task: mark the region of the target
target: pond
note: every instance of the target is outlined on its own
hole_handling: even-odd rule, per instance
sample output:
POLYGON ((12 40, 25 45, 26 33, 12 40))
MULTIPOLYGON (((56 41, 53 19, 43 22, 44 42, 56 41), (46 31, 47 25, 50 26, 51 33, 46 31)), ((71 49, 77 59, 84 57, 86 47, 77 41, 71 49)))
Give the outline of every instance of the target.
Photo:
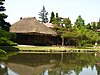
POLYGON ((15 52, 11 53, 5 54, 0 54, 0 75, 100 75, 100 54, 98 53, 29 53, 31 54, 27 53, 22 54, 20 53, 18 54, 15 52))

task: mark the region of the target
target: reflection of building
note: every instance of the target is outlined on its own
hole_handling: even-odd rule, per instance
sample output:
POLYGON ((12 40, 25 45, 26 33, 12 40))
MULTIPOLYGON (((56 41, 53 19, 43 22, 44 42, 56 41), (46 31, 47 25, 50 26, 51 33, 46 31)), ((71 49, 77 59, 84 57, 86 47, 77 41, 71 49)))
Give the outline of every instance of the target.
POLYGON ((37 20, 36 19, 35 17, 30 17, 28 18, 21 18, 21 20, 13 24, 10 29, 10 32, 16 33, 17 36, 16 41, 17 43, 22 44, 26 44, 41 45, 46 45, 54 43, 53 42, 54 35, 55 36, 58 34, 55 32, 54 31, 43 24, 41 23, 37 20))
POLYGON ((16 73, 20 75, 39 75, 44 71, 47 69, 48 69, 54 65, 42 65, 34 67, 21 64, 13 63, 9 63, 6 65, 10 68, 16 73))

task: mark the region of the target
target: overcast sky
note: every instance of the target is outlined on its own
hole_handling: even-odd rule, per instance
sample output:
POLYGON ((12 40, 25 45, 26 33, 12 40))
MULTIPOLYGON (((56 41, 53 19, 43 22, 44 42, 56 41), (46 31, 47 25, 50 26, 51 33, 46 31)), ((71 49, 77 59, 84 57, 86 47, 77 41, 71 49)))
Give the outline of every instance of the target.
POLYGON ((7 22, 8 20, 11 24, 14 23, 20 19, 20 17, 36 17, 38 19, 39 16, 38 15, 41 10, 43 5, 44 5, 46 9, 49 13, 48 18, 49 18, 52 11, 54 11, 54 12, 59 14, 60 17, 65 17, 63 18, 69 17, 71 20, 73 24, 75 22, 77 17, 80 15, 82 16, 82 17, 85 21, 85 23, 96 21, 98 21, 100 16, 100 0, 5 0, 5 4, 4 5, 6 9, 6 12, 4 12, 8 15, 7 22))

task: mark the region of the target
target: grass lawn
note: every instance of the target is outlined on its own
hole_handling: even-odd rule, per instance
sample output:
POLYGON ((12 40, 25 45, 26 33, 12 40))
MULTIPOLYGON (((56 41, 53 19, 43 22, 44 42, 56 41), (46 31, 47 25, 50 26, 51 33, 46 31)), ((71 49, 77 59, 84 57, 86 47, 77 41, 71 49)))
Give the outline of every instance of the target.
POLYGON ((62 47, 58 47, 54 46, 56 47, 50 46, 33 46, 35 47, 29 46, 16 46, 16 48, 19 48, 21 50, 65 50, 69 49, 67 50, 71 49, 73 48, 62 47))
POLYGON ((16 46, 15 47, 20 49, 18 50, 100 50, 100 47, 91 47, 81 48, 69 47, 63 46, 65 47, 59 46, 16 46))
POLYGON ((78 50, 82 51, 86 51, 84 50, 89 51, 99 51, 100 53, 100 47, 93 47, 79 48, 71 47, 63 46, 65 47, 59 46, 32 46, 24 45, 20 45, 18 46, 13 46, 14 48, 13 48, 10 46, 1 46, 0 48, 2 48, 8 50, 13 50, 15 47, 16 50, 16 48, 20 51, 42 51, 40 52, 45 51, 74 51, 72 50, 76 51, 80 51, 78 50))

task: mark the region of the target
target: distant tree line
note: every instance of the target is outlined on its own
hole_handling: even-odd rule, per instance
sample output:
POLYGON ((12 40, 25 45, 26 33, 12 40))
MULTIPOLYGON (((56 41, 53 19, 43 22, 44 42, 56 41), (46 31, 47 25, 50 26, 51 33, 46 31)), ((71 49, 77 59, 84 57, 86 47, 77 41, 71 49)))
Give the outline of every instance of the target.
MULTIPOLYGON (((88 23, 86 26, 85 21, 81 16, 80 14, 73 25, 69 17, 67 18, 59 17, 59 14, 57 13, 51 12, 50 20, 49 22, 53 24, 54 24, 54 26, 53 30, 57 32, 58 36, 58 37, 62 38, 62 43, 61 41, 62 45, 78 46, 93 46, 95 43, 99 43, 100 41, 100 32, 96 32, 98 31, 99 28, 100 30, 100 21, 98 22, 96 22, 88 23)), ((48 13, 43 5, 43 10, 42 8, 41 12, 39 12, 40 17, 43 23, 47 23, 48 22, 48 18, 47 17, 48 13)))
POLYGON ((68 45, 73 46, 71 45, 78 46, 92 46, 96 43, 99 43, 100 41, 100 33, 96 31, 99 29, 100 29, 100 22, 93 22, 90 24, 89 22, 86 26, 85 21, 81 16, 82 15, 79 15, 74 24, 74 25, 72 24, 70 19, 69 17, 67 18, 63 18, 58 16, 58 14, 57 12, 55 16, 54 12, 51 12, 50 21, 50 23, 54 24, 54 28, 53 28, 58 34, 58 36, 62 38, 62 45, 68 45))

